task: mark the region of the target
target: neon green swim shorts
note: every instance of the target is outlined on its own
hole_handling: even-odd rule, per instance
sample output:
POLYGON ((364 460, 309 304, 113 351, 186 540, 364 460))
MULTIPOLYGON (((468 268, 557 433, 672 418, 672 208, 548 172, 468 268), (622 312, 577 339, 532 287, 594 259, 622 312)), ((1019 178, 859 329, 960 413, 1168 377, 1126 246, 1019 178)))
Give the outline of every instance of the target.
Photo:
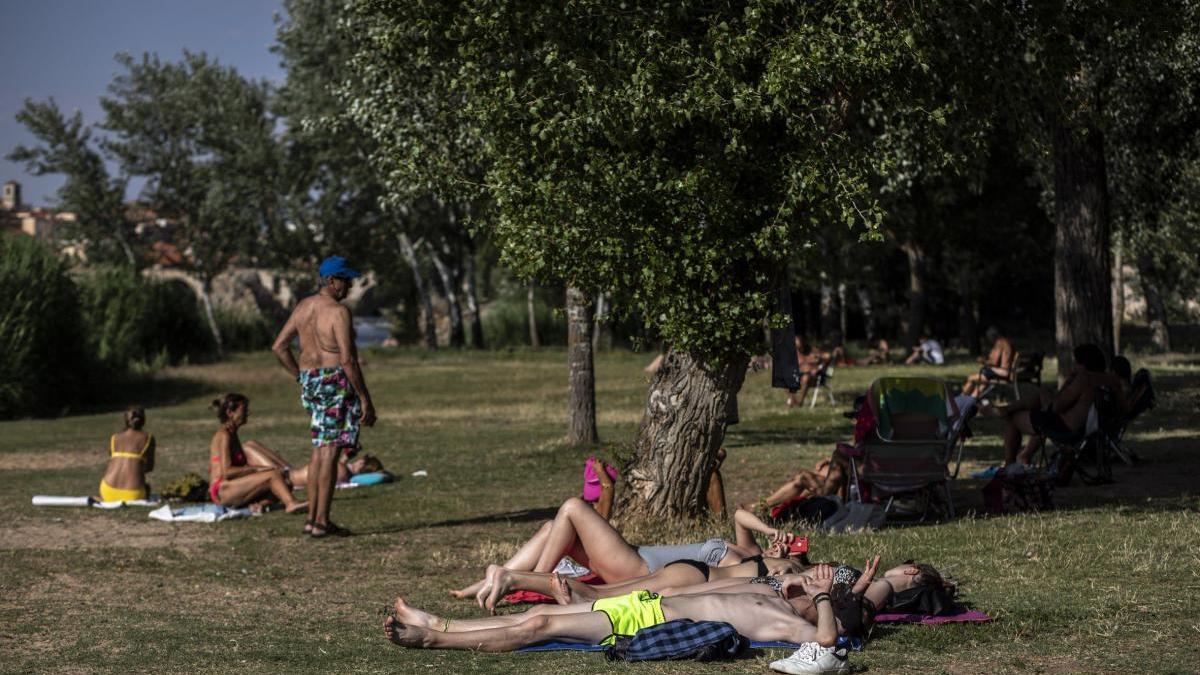
POLYGON ((618 636, 632 637, 638 630, 666 622, 661 607, 661 598, 658 594, 644 590, 638 590, 623 596, 600 599, 593 603, 592 610, 604 612, 608 617, 612 626, 612 633, 598 644, 604 645, 612 645, 618 636))

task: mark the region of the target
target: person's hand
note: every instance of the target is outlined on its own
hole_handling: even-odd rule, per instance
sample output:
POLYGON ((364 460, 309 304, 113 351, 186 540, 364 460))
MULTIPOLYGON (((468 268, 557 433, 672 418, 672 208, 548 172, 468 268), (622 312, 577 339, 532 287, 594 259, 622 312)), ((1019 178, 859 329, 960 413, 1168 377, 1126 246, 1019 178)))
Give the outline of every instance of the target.
POLYGON ((853 587, 852 592, 856 595, 860 595, 865 592, 872 582, 877 571, 881 556, 877 554, 873 559, 868 559, 862 575, 853 587))
POLYGON ((373 404, 370 402, 366 402, 363 407, 360 419, 361 426, 372 427, 376 421, 376 413, 373 404))
POLYGON ((815 596, 820 593, 827 593, 831 589, 833 582, 833 570, 828 564, 821 564, 809 570, 806 575, 806 580, 802 585, 805 593, 811 597, 815 596))

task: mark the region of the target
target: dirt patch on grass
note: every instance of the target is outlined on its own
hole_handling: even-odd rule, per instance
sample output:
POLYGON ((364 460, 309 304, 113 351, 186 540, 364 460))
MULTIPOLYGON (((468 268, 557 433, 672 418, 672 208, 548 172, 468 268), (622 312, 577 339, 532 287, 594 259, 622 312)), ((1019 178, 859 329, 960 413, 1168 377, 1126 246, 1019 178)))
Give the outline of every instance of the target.
POLYGON ((81 550, 105 548, 130 548, 141 549, 170 547, 201 548, 214 539, 203 524, 175 525, 152 520, 140 521, 102 517, 104 514, 78 513, 47 519, 22 519, 11 522, 0 542, 0 550, 81 550))
POLYGON ((66 467, 94 466, 102 467, 105 460, 98 453, 85 451, 37 451, 30 452, 0 453, 0 471, 19 470, 60 470, 66 467))

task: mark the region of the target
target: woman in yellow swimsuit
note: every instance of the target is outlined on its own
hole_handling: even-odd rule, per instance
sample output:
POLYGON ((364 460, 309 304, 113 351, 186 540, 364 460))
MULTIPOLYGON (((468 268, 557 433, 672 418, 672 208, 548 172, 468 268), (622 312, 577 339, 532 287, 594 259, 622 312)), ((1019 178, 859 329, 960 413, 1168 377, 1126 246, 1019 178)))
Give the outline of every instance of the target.
POLYGON ((145 414, 142 408, 131 408, 124 413, 125 429, 110 437, 109 459, 105 474, 100 482, 99 491, 101 501, 130 501, 144 499, 149 495, 149 487, 145 480, 145 474, 153 470, 155 462, 155 441, 152 435, 143 430, 145 423, 145 414))

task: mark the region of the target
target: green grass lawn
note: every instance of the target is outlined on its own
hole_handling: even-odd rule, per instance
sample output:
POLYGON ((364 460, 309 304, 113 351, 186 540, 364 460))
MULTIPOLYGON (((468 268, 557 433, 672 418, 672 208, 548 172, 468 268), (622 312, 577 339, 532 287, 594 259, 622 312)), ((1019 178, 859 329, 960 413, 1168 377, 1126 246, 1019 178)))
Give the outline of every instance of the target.
MULTIPOLYGON (((0 422, 0 503, 7 515, 0 527, 0 672, 389 672, 393 673, 526 672, 761 672, 784 652, 772 649, 734 663, 612 666, 596 654, 563 653, 510 655, 401 650, 382 639, 382 609, 399 593, 420 607, 461 619, 481 614, 474 605, 446 595, 511 553, 564 498, 578 494, 584 451, 565 449, 566 368, 564 351, 435 354, 396 350, 368 352, 366 372, 379 408, 379 425, 364 433, 364 444, 401 478, 393 485, 338 492, 333 515, 357 536, 315 542, 299 535, 303 519, 278 513, 215 525, 158 523, 134 507, 119 512, 30 506, 32 494, 91 494, 96 492, 108 436, 119 427, 121 405, 145 403, 149 428, 159 440, 158 486, 188 471, 205 473, 208 442, 217 425, 207 402, 229 389, 250 395, 254 415, 241 437, 260 440, 300 464, 308 453, 306 421, 296 387, 268 354, 243 355, 221 364, 175 368, 136 390, 114 390, 107 410, 55 419, 0 422)), ((1133 468, 1117 466, 1112 486, 1061 488, 1054 513, 981 518, 980 481, 960 480, 955 489, 962 518, 950 524, 887 529, 867 534, 813 536, 815 558, 856 562, 880 551, 889 565, 910 557, 932 562, 957 578, 964 598, 997 618, 991 625, 882 626, 853 664, 878 672, 1194 672, 1200 669, 1200 523, 1196 484, 1200 477, 1200 360, 1177 356, 1148 362, 1160 389, 1160 406, 1140 420, 1128 441, 1145 460, 1133 468)), ((808 465, 850 435, 850 423, 839 415, 872 379, 888 372, 929 373, 959 379, 973 368, 965 364, 937 369, 842 368, 833 379, 839 405, 788 411, 765 373, 749 374, 740 401, 742 423, 731 430, 724 476, 730 504, 760 498, 797 466, 808 465)), ((597 391, 600 433, 609 451, 632 440, 645 396, 644 355, 615 352, 598 356, 597 391)), ((692 541, 732 532, 727 522, 659 525, 628 533, 634 544, 692 541)), ((980 423, 967 450, 963 476, 999 458, 998 426, 980 423)))

